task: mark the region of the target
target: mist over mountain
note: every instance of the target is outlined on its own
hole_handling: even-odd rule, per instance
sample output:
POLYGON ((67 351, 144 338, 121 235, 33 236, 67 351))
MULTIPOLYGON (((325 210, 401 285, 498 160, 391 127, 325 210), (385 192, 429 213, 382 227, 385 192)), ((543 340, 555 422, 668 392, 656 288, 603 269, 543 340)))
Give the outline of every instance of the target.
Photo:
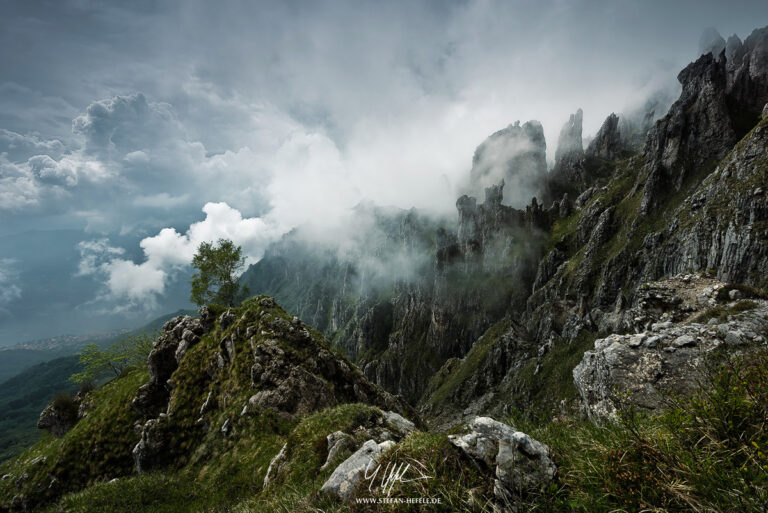
MULTIPOLYGON (((401 5, 395 10, 368 3, 350 11, 332 2, 295 9, 276 1, 261 6, 225 5, 214 10, 202 2, 124 6, 62 1, 44 9, 33 3, 4 5, 0 124, 0 236, 43 233, 30 247, 50 247, 48 262, 26 260, 11 238, 2 243, 0 315, 3 344, 70 332, 83 333, 132 326, 160 313, 188 306, 184 291, 191 249, 199 240, 228 236, 244 247, 252 264, 260 258, 267 246, 298 225, 316 224, 318 233, 336 230, 351 208, 364 200, 440 216, 453 216, 455 198, 464 191, 480 197, 493 180, 468 182, 468 170, 494 178, 505 158, 489 143, 473 165, 472 155, 480 140, 518 121, 538 120, 548 146, 537 156, 536 173, 554 164, 559 129, 571 113, 583 109, 584 141, 595 135, 610 111, 624 112, 619 123, 635 126, 638 146, 648 122, 660 117, 679 91, 675 71, 695 56, 700 27, 717 25, 726 33, 748 34, 759 6, 733 11, 716 3, 654 4, 652 9, 619 2, 589 16, 589 5, 480 3, 401 5), (54 290, 73 290, 72 297, 54 301, 33 278, 60 264, 55 276, 44 280, 54 290), (13 318, 43 319, 57 322, 25 322, 15 327, 13 318), (80 244, 81 264, 73 263, 73 246, 80 244), (34 35, 45 26, 46 45, 34 35), (658 106, 647 121, 648 103, 658 106)), ((529 177, 508 175, 504 203, 522 208, 536 191, 529 177)))
POLYGON ((0 513, 39 511, 73 512, 456 511, 515 513, 526 511, 765 511, 768 494, 765 466, 768 359, 768 25, 768 6, 746 2, 738 9, 716 2, 553 2, 357 3, 141 3, 128 5, 67 2, 6 4, 0 12, 0 113, 0 431, 0 513), (187 308, 194 261, 196 299, 209 278, 249 292, 242 299, 209 290, 212 303, 187 308), (215 277, 199 261, 211 241, 235 249, 231 264, 212 248, 215 277))

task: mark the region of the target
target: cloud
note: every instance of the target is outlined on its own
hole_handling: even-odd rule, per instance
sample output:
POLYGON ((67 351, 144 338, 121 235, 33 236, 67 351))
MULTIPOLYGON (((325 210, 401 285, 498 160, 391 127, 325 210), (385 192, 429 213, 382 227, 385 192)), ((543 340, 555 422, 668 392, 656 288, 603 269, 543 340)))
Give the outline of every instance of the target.
POLYGON ((8 161, 5 154, 0 154, 0 213, 21 211, 36 206, 39 202, 40 192, 32 174, 24 165, 19 165, 8 161))
POLYGON ((103 281, 105 288, 98 299, 110 304, 116 310, 151 309, 157 305, 157 299, 164 294, 168 281, 189 265, 200 243, 216 241, 221 238, 230 239, 242 248, 249 264, 258 261, 267 245, 284 233, 279 227, 262 218, 243 218, 241 213, 225 203, 208 203, 202 209, 206 219, 190 225, 183 235, 172 228, 165 228, 155 235, 143 239, 140 243, 143 253, 143 261, 136 263, 123 257, 125 250, 110 245, 106 238, 79 243, 81 257, 78 274, 95 276, 103 281))
POLYGON ((78 179, 77 167, 71 159, 63 159, 59 162, 46 155, 37 155, 28 160, 29 166, 34 175, 40 182, 66 186, 71 187, 77 185, 78 179))
POLYGON ((592 2, 478 0, 469 2, 355 2, 353 6, 331 0, 296 5, 278 0, 206 2, 200 0, 126 3, 77 1, 0 3, 0 225, 0 233, 63 226, 85 230, 95 241, 107 237, 107 247, 85 268, 103 284, 102 297, 143 308, 148 297, 167 309, 178 305, 161 303, 200 239, 228 234, 239 239, 252 260, 258 258, 265 245, 293 227, 309 223, 320 240, 339 236, 352 206, 363 200, 455 216, 457 189, 467 180, 477 144, 515 120, 540 120, 548 142, 548 158, 552 160, 560 127, 577 107, 584 109, 584 137, 597 131, 608 113, 637 111, 658 88, 676 91, 675 75, 695 54, 700 27, 716 24, 723 33, 747 34, 768 12, 768 3, 749 0, 735 10, 724 2, 615 2, 608 6, 592 2), (211 210, 197 228, 201 206, 227 205, 211 210))
POLYGON ((9 160, 19 161, 34 155, 46 155, 57 159, 65 150, 65 146, 59 139, 53 139, 47 140, 42 138, 37 134, 29 134, 23 135, 0 127, 0 152, 5 153, 9 160))

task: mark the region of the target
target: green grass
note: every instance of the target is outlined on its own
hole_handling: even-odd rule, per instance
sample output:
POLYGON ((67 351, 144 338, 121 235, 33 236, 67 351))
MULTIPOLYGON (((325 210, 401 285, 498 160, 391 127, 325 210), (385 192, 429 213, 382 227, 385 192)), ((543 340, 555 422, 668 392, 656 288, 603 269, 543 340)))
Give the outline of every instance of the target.
POLYGON ((762 349, 755 353, 711 361, 706 364, 700 392, 689 398, 670 397, 668 409, 656 415, 641 414, 627 406, 622 409, 619 423, 594 424, 574 417, 544 425, 523 417, 507 419, 510 423, 553 448, 556 462, 559 466, 559 483, 524 504, 523 511, 633 512, 638 511, 668 512, 679 511, 713 512, 728 511, 761 512, 768 508, 768 433, 763 427, 768 414, 768 390, 764 387, 768 376, 768 351, 762 349))
POLYGON ((448 401, 470 376, 475 373, 485 361, 490 349, 511 326, 509 318, 505 318, 491 326, 475 343, 465 357, 454 365, 450 372, 444 375, 437 374, 432 378, 426 395, 428 404, 435 405, 448 401))
POLYGON ((549 418, 553 412, 558 411, 560 402, 564 400, 570 402, 577 398, 578 394, 573 381, 573 370, 580 362, 585 352, 594 348, 594 343, 598 334, 584 329, 570 344, 563 341, 556 341, 552 349, 547 352, 540 360, 528 361, 512 379, 512 388, 509 392, 511 396, 518 395, 517 403, 524 405, 529 415, 543 414, 544 418, 549 418), (538 374, 534 371, 539 367, 538 374))
POLYGON ((705 323, 712 319, 716 319, 721 322, 727 321, 729 317, 747 311, 755 309, 758 305, 754 301, 748 300, 741 300, 732 305, 719 305, 708 309, 695 315, 690 322, 705 323))
POLYGON ((133 473, 133 462, 130 452, 138 437, 133 431, 133 423, 138 417, 128 406, 138 387, 147 380, 147 371, 132 371, 91 393, 93 405, 86 417, 78 422, 64 438, 57 439, 49 435, 44 435, 41 441, 14 459, 0 466, 0 474, 12 474, 14 478, 0 482, 0 509, 8 507, 12 497, 17 494, 27 497, 31 501, 45 501, 56 497, 59 493, 73 491, 98 482, 133 473), (24 474, 29 475, 18 490, 14 485, 16 479, 24 474), (29 465, 34 458, 45 458, 38 465, 29 465), (50 486, 53 478, 56 484, 50 486))

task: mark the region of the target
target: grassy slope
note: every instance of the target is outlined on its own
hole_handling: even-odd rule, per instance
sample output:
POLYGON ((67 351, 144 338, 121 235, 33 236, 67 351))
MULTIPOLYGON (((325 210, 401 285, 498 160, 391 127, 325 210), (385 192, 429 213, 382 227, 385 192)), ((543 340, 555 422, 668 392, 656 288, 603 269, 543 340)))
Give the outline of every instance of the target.
POLYGON ((37 441, 42 434, 37 428, 37 421, 40 413, 54 396, 60 392, 76 392, 77 386, 68 380, 71 375, 79 370, 78 358, 74 355, 38 364, 0 385, 0 445, 0 462, 17 454, 37 441))
MULTIPOLYGON (((56 353, 47 355, 48 360, 25 369, 23 364, 18 367, 15 376, 0 384, 0 463, 16 455, 40 439, 41 433, 37 428, 37 422, 40 413, 56 394, 62 392, 76 392, 77 387, 67 379, 80 369, 77 356, 67 356, 59 358, 52 358, 56 353)), ((193 313, 184 309, 174 313, 161 316, 147 324, 124 335, 94 338, 91 342, 96 343, 103 347, 113 343, 120 338, 145 333, 155 333, 171 317, 193 313)), ((41 351, 25 351, 29 353, 40 353, 41 351)), ((4 356, 7 352, 1 352, 0 356, 4 356)), ((75 352, 74 346, 70 351, 75 352)))
POLYGON ((14 495, 30 496, 40 490, 42 499, 53 496, 62 491, 67 491, 130 473, 133 467, 130 452, 136 437, 133 431, 133 423, 137 418, 129 406, 137 388, 147 379, 147 372, 135 370, 91 393, 93 405, 87 416, 83 419, 63 438, 57 439, 49 435, 44 435, 41 441, 12 460, 0 465, 0 473, 14 476, 0 482, 0 509, 7 507, 14 495), (38 464, 30 463, 37 458, 38 464))

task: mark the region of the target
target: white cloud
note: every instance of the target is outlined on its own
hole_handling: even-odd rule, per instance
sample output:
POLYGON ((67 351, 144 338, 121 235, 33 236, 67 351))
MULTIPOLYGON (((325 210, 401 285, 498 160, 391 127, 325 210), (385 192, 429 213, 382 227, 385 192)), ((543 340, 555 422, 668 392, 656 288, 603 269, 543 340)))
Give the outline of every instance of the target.
POLYGON ((78 245, 81 255, 79 274, 96 276, 104 281, 105 289, 99 299, 113 304, 116 310, 149 309, 156 307, 158 297, 165 292, 168 281, 179 271, 189 265, 200 243, 216 241, 221 238, 229 239, 242 248, 249 264, 259 259, 267 245, 281 235, 283 231, 267 219, 242 217, 241 213, 225 203, 208 203, 202 208, 207 217, 202 221, 191 224, 183 235, 171 228, 162 229, 157 235, 143 239, 140 244, 145 259, 139 263, 123 258, 125 251, 121 248, 111 247, 106 239, 83 242, 78 245))
POLYGON ((38 155, 42 154, 57 158, 65 151, 65 146, 59 139, 52 139, 48 140, 44 139, 38 134, 29 134, 23 135, 0 127, 0 152, 4 152, 12 159, 17 160, 26 158, 34 155, 38 155))

